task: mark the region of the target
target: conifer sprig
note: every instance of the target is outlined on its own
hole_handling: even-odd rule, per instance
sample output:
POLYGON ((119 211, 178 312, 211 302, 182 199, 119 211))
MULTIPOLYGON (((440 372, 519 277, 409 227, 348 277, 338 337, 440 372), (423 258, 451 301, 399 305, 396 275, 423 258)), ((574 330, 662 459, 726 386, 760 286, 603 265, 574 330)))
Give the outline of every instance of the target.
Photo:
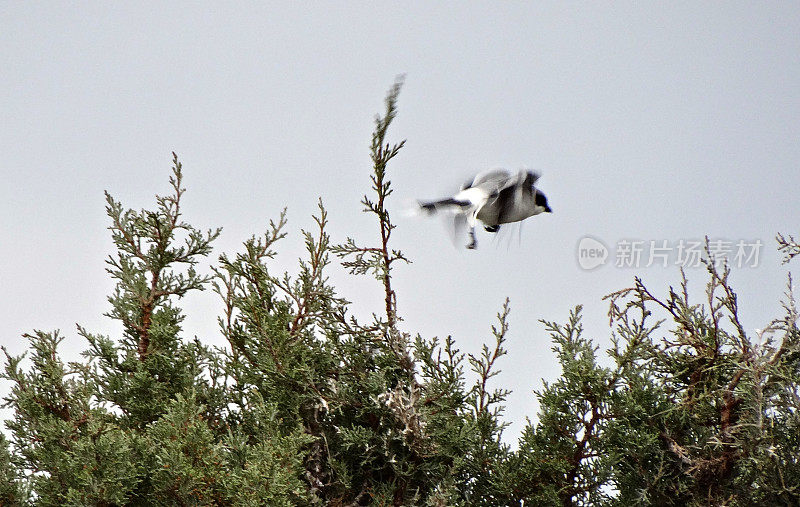
POLYGON ((106 191, 106 211, 111 220, 112 239, 118 250, 117 257, 109 256, 107 272, 117 281, 116 292, 109 299, 113 307, 108 316, 122 321, 130 337, 136 339, 139 359, 143 361, 150 352, 151 337, 150 330, 153 323, 153 315, 160 305, 171 296, 181 297, 191 290, 202 290, 212 277, 198 274, 195 269, 196 262, 211 251, 211 243, 221 234, 221 229, 208 230, 205 234, 181 220, 181 198, 185 190, 182 186, 182 166, 174 152, 172 174, 169 179, 174 194, 156 197, 157 206, 155 211, 126 209, 106 191), (188 265, 186 273, 177 271, 170 266, 183 264, 188 265), (180 239, 175 237, 183 231, 182 246, 174 245, 180 239))
POLYGON ((373 173, 370 177, 377 201, 366 195, 362 198, 363 211, 375 214, 378 219, 380 231, 380 247, 358 247, 353 239, 347 238, 345 243, 332 248, 333 253, 343 259, 352 258, 341 262, 343 266, 349 269, 352 274, 364 274, 371 272, 383 283, 385 295, 384 302, 387 328, 393 328, 397 319, 397 298, 391 284, 391 265, 397 261, 410 262, 399 250, 390 249, 389 244, 392 231, 395 227, 386 208, 386 199, 393 191, 390 180, 386 179, 388 163, 395 157, 405 144, 405 140, 395 144, 385 142, 388 129, 397 114, 397 99, 405 77, 399 76, 385 98, 385 111, 383 116, 378 115, 375 119, 375 126, 370 147, 370 155, 373 165, 373 173))

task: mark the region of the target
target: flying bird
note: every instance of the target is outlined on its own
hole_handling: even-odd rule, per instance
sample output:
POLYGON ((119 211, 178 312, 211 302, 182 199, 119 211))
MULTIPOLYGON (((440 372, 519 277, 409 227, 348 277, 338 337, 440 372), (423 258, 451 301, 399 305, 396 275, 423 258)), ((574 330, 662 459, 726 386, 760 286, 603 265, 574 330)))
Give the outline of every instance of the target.
POLYGON ((440 211, 447 211, 455 213, 455 224, 466 222, 469 227, 470 242, 466 248, 475 249, 477 245, 475 230, 476 223, 480 222, 486 231, 493 233, 499 232, 501 224, 518 222, 535 215, 552 212, 545 196, 535 185, 540 176, 538 173, 530 171, 519 171, 515 176, 502 169, 494 169, 479 174, 462 186, 461 190, 452 197, 435 201, 419 202, 420 208, 431 214, 440 211))

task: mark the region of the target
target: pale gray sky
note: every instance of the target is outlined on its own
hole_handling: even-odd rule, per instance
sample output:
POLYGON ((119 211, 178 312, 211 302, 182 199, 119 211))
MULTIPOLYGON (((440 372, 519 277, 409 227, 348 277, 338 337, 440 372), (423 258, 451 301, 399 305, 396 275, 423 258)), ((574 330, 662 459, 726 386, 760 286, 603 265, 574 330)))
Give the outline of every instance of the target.
MULTIPOLYGON (((511 328, 499 383, 514 390, 508 409, 512 439, 538 407, 530 391, 559 372, 540 318, 564 322, 571 306, 584 303, 587 332, 606 347, 609 335, 602 295, 629 285, 637 272, 658 291, 679 280, 678 267, 615 268, 615 247, 621 239, 667 241, 673 248, 682 239, 762 240, 759 266, 734 269, 733 282, 739 288, 746 327, 760 327, 777 314, 787 272, 774 248, 774 233, 797 231, 800 150, 800 7, 794 2, 573 3, 337 2, 169 3, 1 2, 0 7, 0 247, 3 302, 0 306, 0 341, 16 354, 25 348, 19 334, 34 329, 61 329, 66 336, 65 355, 72 358, 85 346, 75 333, 75 323, 117 337, 120 329, 103 316, 112 285, 102 263, 112 250, 104 210, 103 189, 133 208, 151 207, 154 194, 166 192, 172 150, 183 160, 186 180, 185 218, 199 228, 225 227, 212 258, 233 250, 288 206, 290 237, 283 245, 276 269, 293 269, 302 247, 299 228, 309 226, 319 196, 329 209, 334 242, 352 236, 362 243, 376 239, 375 225, 357 203, 369 186, 368 146, 373 118, 396 74, 407 73, 391 138, 408 142, 390 167, 396 223, 394 245, 415 262, 394 271, 404 329, 428 336, 453 334, 463 351, 478 352, 506 295, 512 301, 511 328), (526 221, 520 243, 479 233, 478 251, 455 249, 440 221, 400 213, 416 198, 437 198, 454 190, 471 174, 496 166, 541 170, 541 184, 555 212, 526 221), (578 266, 575 247, 585 234, 601 239, 610 249, 608 264, 588 273, 578 266)), ((215 321, 221 305, 208 291, 186 299, 186 335, 221 345, 215 321)), ((336 268, 332 279, 362 317, 381 310, 380 286, 369 278, 354 280, 336 268)), ((697 286, 706 279, 702 268, 686 271, 697 286)))

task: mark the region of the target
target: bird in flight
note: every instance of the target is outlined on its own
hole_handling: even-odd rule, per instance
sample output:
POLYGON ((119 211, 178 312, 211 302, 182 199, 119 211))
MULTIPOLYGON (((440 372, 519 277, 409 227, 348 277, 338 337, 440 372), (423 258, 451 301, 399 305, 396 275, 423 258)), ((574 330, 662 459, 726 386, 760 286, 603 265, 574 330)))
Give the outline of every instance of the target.
POLYGON ((440 211, 454 212, 456 225, 465 221, 469 227, 470 242, 466 248, 475 249, 477 245, 475 233, 475 225, 479 221, 487 232, 497 233, 501 225, 521 221, 536 214, 552 212, 545 196, 535 185, 540 175, 531 171, 519 171, 515 176, 502 169, 494 169, 479 174, 469 181, 452 197, 435 201, 419 202, 420 208, 431 214, 440 211))

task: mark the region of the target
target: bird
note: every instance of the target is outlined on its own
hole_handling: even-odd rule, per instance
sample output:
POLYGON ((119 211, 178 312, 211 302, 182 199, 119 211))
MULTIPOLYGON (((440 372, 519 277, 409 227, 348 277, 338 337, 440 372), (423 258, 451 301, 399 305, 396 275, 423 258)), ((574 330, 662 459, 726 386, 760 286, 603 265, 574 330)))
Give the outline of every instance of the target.
POLYGON ((433 201, 418 201, 419 207, 430 215, 440 211, 447 211, 455 213, 455 224, 466 222, 469 226, 470 243, 466 245, 468 249, 475 249, 477 245, 475 230, 476 225, 479 221, 487 232, 498 233, 502 224, 518 222, 541 213, 552 213, 546 197, 535 185, 540 176, 537 172, 522 170, 514 175, 503 169, 493 169, 478 174, 462 186, 460 191, 451 197, 433 201))

